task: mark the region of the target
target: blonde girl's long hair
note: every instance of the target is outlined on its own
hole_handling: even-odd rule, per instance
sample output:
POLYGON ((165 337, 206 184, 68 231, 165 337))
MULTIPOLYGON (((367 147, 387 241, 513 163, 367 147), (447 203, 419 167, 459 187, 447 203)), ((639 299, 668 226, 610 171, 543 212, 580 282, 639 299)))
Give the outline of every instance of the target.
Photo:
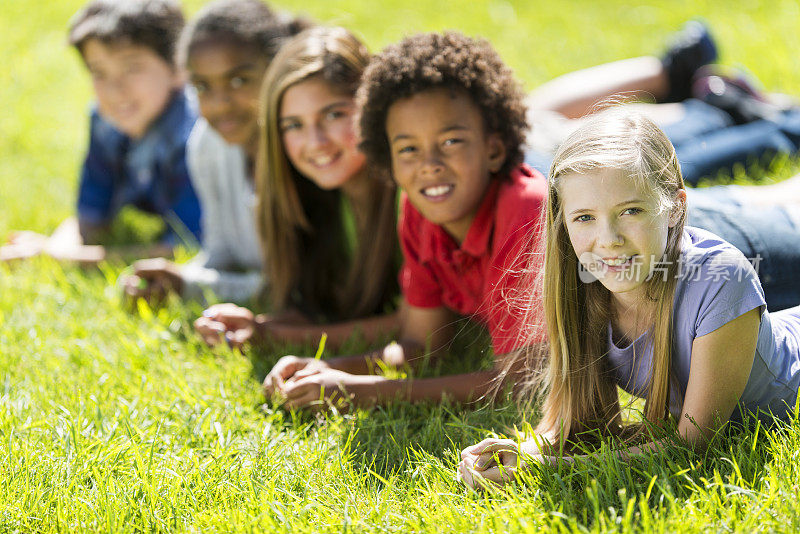
POLYGON ((545 246, 542 297, 549 342, 549 362, 541 375, 542 417, 536 431, 550 439, 566 439, 588 430, 616 433, 621 429, 621 415, 616 385, 610 377, 604 358, 608 350, 607 331, 610 318, 610 292, 598 282, 582 283, 579 277, 579 263, 567 233, 559 190, 561 180, 570 175, 591 173, 603 169, 617 169, 629 176, 643 189, 654 191, 661 210, 681 210, 679 222, 669 230, 666 250, 660 270, 646 281, 645 301, 651 326, 648 335, 654 349, 644 412, 645 420, 659 424, 667 417, 670 399, 672 344, 672 305, 677 280, 680 245, 686 215, 683 203, 677 200, 677 191, 684 186, 675 150, 663 132, 644 115, 627 112, 623 105, 591 117, 561 145, 556 154, 549 173, 546 228, 549 233, 545 246))
POLYGON ((344 95, 354 95, 362 73, 370 58, 364 44, 345 29, 318 27, 302 32, 283 46, 267 70, 261 94, 260 135, 256 172, 256 183, 258 202, 257 221, 266 260, 265 267, 272 309, 278 311, 295 307, 319 320, 343 320, 381 312, 396 294, 396 279, 394 267, 396 256, 396 191, 392 180, 368 169, 369 205, 351 206, 356 224, 354 229, 347 224, 345 201, 340 190, 327 191, 318 187, 297 171, 286 157, 279 123, 282 98, 288 88, 312 77, 319 76, 344 95))

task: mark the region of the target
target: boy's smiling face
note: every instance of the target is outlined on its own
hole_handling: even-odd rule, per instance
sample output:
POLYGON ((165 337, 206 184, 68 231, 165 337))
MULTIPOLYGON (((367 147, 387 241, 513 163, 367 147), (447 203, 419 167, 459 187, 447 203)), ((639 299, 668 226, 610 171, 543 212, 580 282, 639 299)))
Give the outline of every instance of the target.
POLYGON ((140 138, 165 110, 173 92, 182 85, 182 79, 176 69, 148 47, 134 44, 106 44, 96 39, 89 39, 82 48, 82 54, 91 76, 100 114, 122 132, 133 138, 140 138))
POLYGON ((441 226, 460 243, 464 240, 490 182, 492 173, 497 172, 505 162, 506 150, 499 135, 486 132, 480 109, 466 92, 443 88, 435 88, 395 101, 389 108, 386 121, 386 134, 390 146, 393 176, 399 186, 404 189, 409 199, 425 218, 441 226))

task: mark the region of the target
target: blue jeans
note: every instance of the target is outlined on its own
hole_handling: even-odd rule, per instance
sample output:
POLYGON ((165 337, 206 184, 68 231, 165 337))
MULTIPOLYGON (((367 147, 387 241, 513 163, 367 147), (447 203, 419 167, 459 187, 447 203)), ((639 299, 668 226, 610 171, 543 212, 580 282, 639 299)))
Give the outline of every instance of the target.
POLYGON ((719 236, 738 248, 753 262, 765 293, 768 309, 773 312, 800 304, 800 227, 781 206, 757 207, 747 206, 737 194, 737 186, 716 186, 707 188, 687 190, 688 202, 688 212, 687 225, 705 229, 719 236))
MULTIPOLYGON (((662 128, 675 147, 685 183, 695 186, 703 177, 713 177, 723 170, 731 174, 737 164, 743 165, 765 158, 773 157, 779 153, 794 153, 800 151, 800 108, 782 112, 772 120, 761 120, 742 125, 734 125, 729 115, 721 110, 698 100, 691 99, 683 102, 686 114, 679 121, 662 128)), ((525 156, 526 162, 547 176, 553 155, 530 151, 525 156)))
POLYGON ((701 178, 714 176, 723 170, 731 173, 736 165, 743 165, 773 157, 781 152, 791 154, 800 150, 800 110, 794 109, 781 113, 772 120, 760 120, 742 125, 731 125, 702 131, 694 124, 706 118, 719 124, 721 111, 697 100, 689 100, 684 103, 687 113, 685 118, 678 122, 663 128, 674 145, 677 153, 685 183, 696 185, 701 178))

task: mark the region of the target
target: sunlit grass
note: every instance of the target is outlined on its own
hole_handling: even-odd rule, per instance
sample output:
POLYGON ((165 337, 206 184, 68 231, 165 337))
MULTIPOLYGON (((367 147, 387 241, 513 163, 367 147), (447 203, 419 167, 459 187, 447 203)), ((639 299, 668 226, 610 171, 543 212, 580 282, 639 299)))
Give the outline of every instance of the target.
MULTIPOLYGON (((128 313, 114 286, 121 264, 88 271, 40 259, 11 268, 0 264, 0 532, 300 531, 537 531, 541 529, 603 531, 799 530, 800 426, 737 431, 703 455, 678 448, 623 464, 602 448, 598 458, 577 466, 537 470, 528 476, 529 483, 492 496, 467 492, 453 477, 460 449, 492 433, 507 434, 526 416, 508 402, 470 407, 397 404, 370 412, 316 416, 284 412, 262 398, 259 385, 266 369, 285 352, 313 355, 316 347, 283 347, 248 358, 228 350, 210 351, 193 338, 187 325, 201 307, 172 302, 165 309, 128 313)), ((659 51, 665 38, 685 20, 699 14, 713 25, 726 63, 745 65, 771 89, 800 95, 800 13, 795 1, 663 2, 641 7, 625 1, 516 2, 360 1, 326 2, 310 0, 302 8, 317 19, 348 25, 364 37, 373 50, 415 31, 454 28, 490 38, 529 88, 558 74, 596 63, 659 51)), ((65 26, 80 2, 24 2, 4 2, 0 33, 5 68, 0 69, 0 239, 15 228, 50 231, 73 210, 77 173, 85 146, 90 87, 78 56, 65 46, 65 26)), ((446 366, 461 371, 486 364, 485 343, 468 331, 446 366)), ((797 167, 786 161, 776 163, 767 176, 788 177, 797 167)), ((131 233, 148 232, 149 225, 133 218, 131 233)), ((186 9, 193 13, 201 3, 192 0, 186 9)), ((355 340, 348 348, 359 351, 364 345, 355 340)))

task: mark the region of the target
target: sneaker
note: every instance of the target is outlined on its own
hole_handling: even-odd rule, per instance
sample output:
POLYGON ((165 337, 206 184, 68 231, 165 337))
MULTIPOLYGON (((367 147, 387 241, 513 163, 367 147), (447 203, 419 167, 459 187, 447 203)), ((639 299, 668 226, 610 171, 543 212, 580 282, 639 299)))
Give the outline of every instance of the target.
POLYGON ((668 77, 670 88, 668 95, 661 102, 679 102, 691 97, 692 82, 698 70, 702 67, 717 60, 718 55, 717 48, 709 29, 704 23, 698 20, 690 20, 671 38, 671 44, 662 58, 662 64, 668 77))
POLYGON ((741 71, 720 68, 716 66, 712 68, 705 68, 698 72, 698 76, 692 86, 692 96, 702 101, 728 113, 736 124, 743 124, 762 119, 774 119, 781 112, 781 107, 769 102, 766 96, 756 88, 757 84, 741 71))
POLYGON ((692 97, 701 99, 704 95, 702 87, 705 84, 697 84, 696 82, 708 77, 719 77, 725 79, 728 84, 735 86, 743 92, 760 101, 767 102, 769 99, 764 91, 763 86, 755 77, 744 69, 717 64, 706 65, 698 69, 695 75, 695 79, 692 86, 692 97))

